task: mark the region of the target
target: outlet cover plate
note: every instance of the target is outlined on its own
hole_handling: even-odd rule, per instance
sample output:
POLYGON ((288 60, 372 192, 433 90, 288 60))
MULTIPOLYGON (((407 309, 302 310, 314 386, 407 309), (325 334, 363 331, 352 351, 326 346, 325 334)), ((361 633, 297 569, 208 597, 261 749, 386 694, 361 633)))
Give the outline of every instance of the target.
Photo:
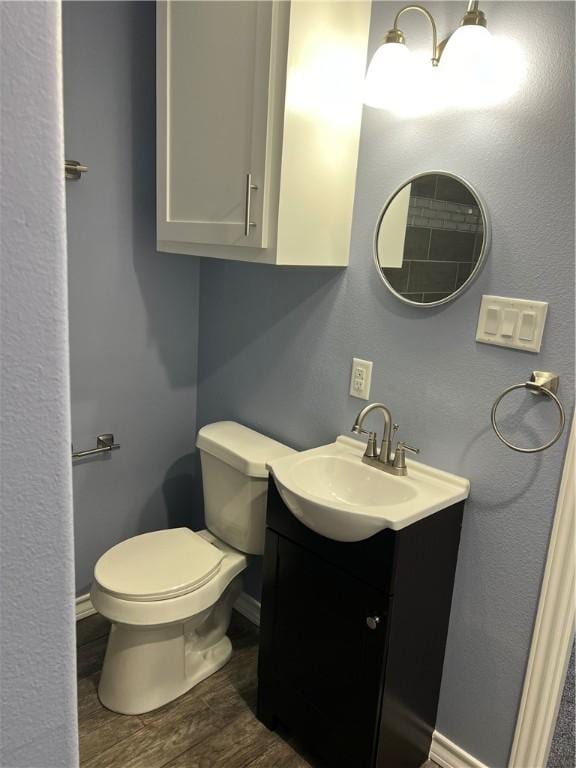
POLYGON ((547 302, 518 299, 488 295, 483 295, 481 303, 477 328, 476 341, 488 344, 536 353, 540 352, 548 307, 547 302))
POLYGON ((373 362, 356 358, 353 358, 350 385, 350 396, 366 400, 369 398, 370 392, 373 362))

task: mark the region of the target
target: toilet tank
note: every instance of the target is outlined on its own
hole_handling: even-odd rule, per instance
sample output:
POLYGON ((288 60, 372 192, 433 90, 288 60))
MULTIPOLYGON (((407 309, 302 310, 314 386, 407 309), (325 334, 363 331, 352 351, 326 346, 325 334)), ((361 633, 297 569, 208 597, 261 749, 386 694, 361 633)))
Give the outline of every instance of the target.
POLYGON ((204 426, 198 433, 196 446, 200 450, 206 527, 216 536, 236 549, 247 554, 263 554, 264 548, 266 507, 268 476, 265 462, 293 453, 293 449, 240 424, 230 421, 223 421, 204 426))

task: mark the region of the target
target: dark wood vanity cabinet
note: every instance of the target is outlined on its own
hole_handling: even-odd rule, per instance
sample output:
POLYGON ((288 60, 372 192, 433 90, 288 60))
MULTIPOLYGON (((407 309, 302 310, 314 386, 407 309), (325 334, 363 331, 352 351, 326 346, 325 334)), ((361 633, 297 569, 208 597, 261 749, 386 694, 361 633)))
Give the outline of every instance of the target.
POLYGON ((362 542, 342 543, 326 539, 301 524, 285 506, 272 479, 269 486, 259 662, 258 718, 272 729, 279 720, 330 768, 418 768, 427 759, 436 717, 463 509, 463 501, 397 532, 386 530, 362 542))

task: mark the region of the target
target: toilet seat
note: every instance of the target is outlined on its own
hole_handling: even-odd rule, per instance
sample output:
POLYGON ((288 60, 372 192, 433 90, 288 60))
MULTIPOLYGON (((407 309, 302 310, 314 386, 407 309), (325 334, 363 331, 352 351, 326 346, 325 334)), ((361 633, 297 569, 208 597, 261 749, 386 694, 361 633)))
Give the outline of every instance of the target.
POLYGON ((219 567, 210 578, 206 578, 191 591, 175 596, 136 600, 132 595, 122 597, 110 591, 95 578, 91 590, 91 598, 94 609, 113 622, 130 626, 134 629, 186 621, 191 617, 212 608, 234 578, 245 570, 247 565, 246 556, 220 540, 209 531, 201 530, 197 532, 188 531, 194 536, 200 538, 217 552, 217 556, 222 556, 219 567))
POLYGON ((219 571, 225 553, 201 536, 187 528, 161 530, 136 536, 121 542, 106 552, 97 562, 94 573, 96 582, 101 590, 117 598, 132 601, 161 601, 186 595, 198 589, 213 579, 219 571))

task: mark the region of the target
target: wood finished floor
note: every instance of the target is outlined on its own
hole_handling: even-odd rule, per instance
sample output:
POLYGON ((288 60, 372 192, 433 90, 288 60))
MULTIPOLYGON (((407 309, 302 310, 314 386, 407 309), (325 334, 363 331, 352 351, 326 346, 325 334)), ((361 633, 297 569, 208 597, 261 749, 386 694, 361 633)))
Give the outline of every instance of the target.
MULTIPOLYGON (((137 716, 125 716, 112 713, 101 705, 97 697, 97 687, 106 646, 109 625, 102 617, 95 615, 77 623, 78 667, 78 695, 80 762, 82 768, 311 768, 327 768, 309 755, 284 732, 270 732, 255 718, 257 649, 258 637, 256 628, 234 611, 229 634, 234 648, 232 659, 224 668, 175 701, 153 712, 137 716)), ((433 763, 428 762, 421 768, 437 768, 433 763)))

